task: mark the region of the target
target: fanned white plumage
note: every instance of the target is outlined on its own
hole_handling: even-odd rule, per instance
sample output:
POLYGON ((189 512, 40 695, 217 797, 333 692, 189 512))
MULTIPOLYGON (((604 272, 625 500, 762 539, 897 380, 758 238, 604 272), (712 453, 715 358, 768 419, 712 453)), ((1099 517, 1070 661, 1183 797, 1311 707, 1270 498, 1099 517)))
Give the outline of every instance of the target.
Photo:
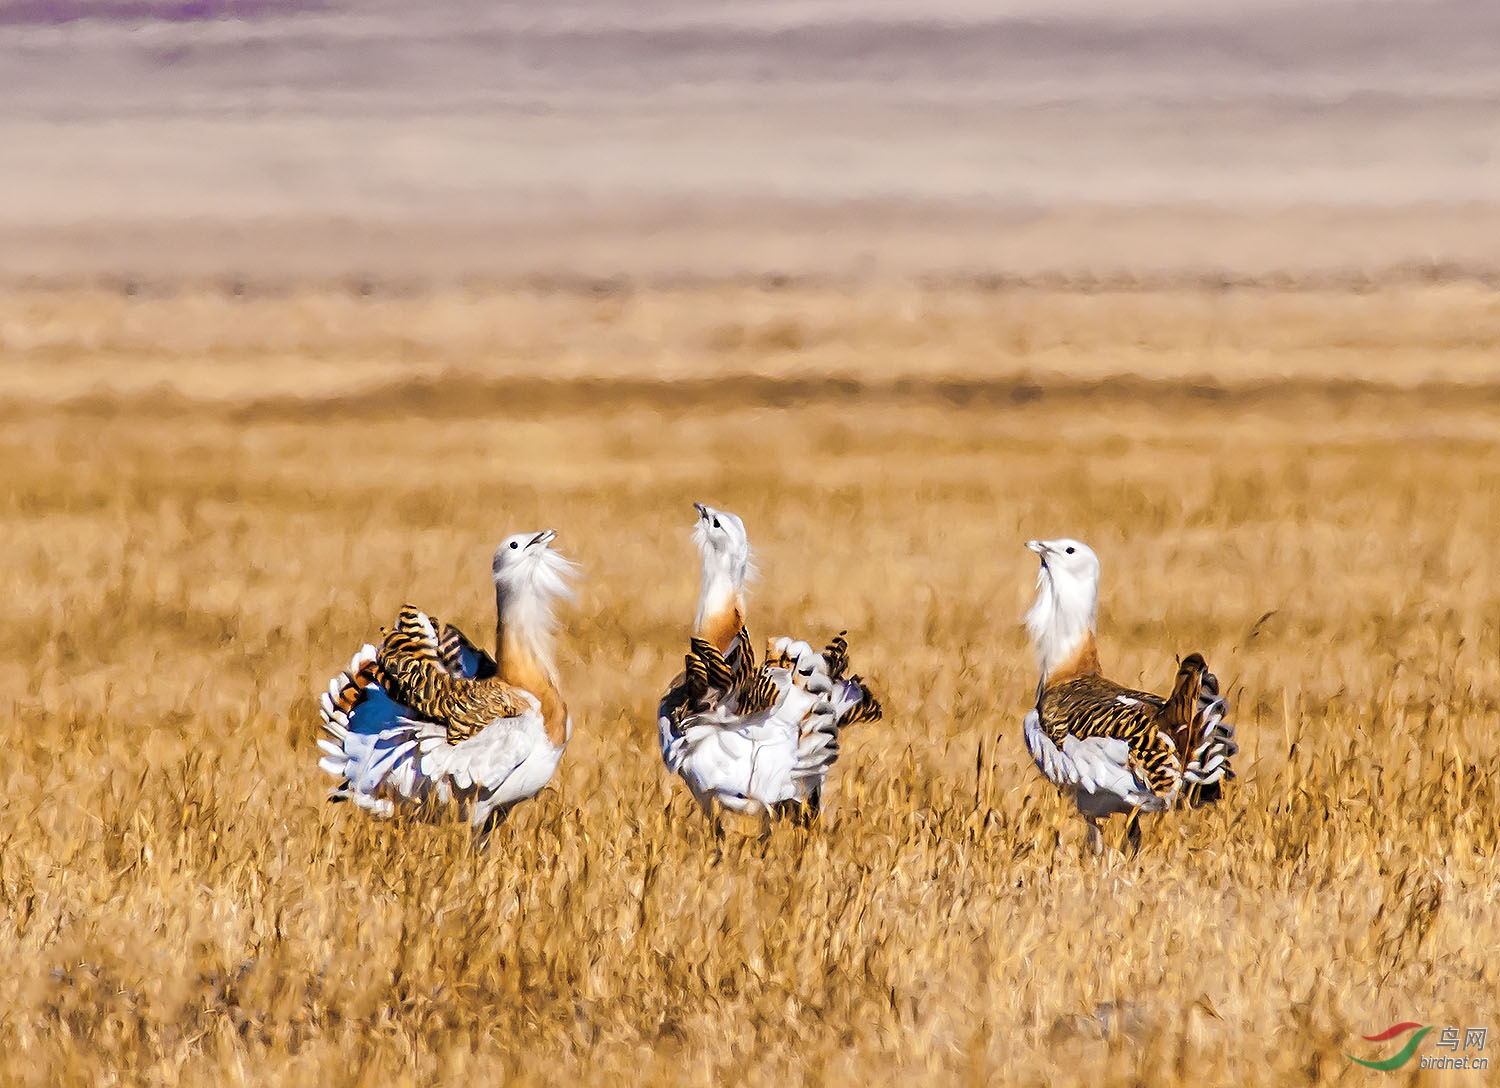
POLYGON ((796 683, 811 690, 827 692, 833 689, 827 662, 820 650, 815 650, 807 641, 794 639, 788 636, 782 636, 772 640, 769 645, 769 657, 784 658, 792 662, 791 671, 796 683))
POLYGON ((792 683, 805 691, 826 701, 833 716, 833 736, 847 721, 848 717, 866 701, 868 694, 858 681, 834 677, 830 672, 829 663, 824 651, 818 650, 806 641, 784 636, 771 640, 768 657, 779 659, 785 658, 791 662, 790 675, 792 683))
MULTIPOLYGON (((850 720, 879 717, 879 705, 857 679, 847 680, 832 674, 827 656, 804 641, 781 637, 772 642, 767 665, 741 671, 737 683, 714 689, 702 703, 693 702, 686 675, 666 694, 658 709, 659 738, 665 767, 682 777, 706 814, 717 804, 738 813, 767 813, 790 801, 816 812, 828 773, 838 756, 839 729, 850 720), (774 685, 774 698, 766 699, 767 684, 774 685)), ((700 517, 693 536, 703 557, 702 584, 694 629, 696 636, 733 662, 753 665, 754 655, 744 628, 744 582, 753 569, 744 524, 732 513, 694 504, 700 517)))
MULTIPOLYGON (((483 827, 496 815, 539 792, 550 781, 572 730, 569 717, 561 744, 550 735, 540 699, 531 692, 514 686, 507 697, 510 707, 521 706, 522 712, 493 717, 470 735, 450 743, 449 722, 426 717, 394 698, 386 684, 377 646, 365 644, 319 698, 324 737, 319 739, 320 767, 339 781, 329 795, 381 816, 390 816, 402 805, 433 807, 461 803, 474 827, 483 827)), ((552 599, 566 592, 565 578, 572 566, 545 547, 554 534, 549 532, 508 537, 497 553, 494 569, 501 623, 510 622, 524 653, 546 654, 551 648, 552 599)), ((454 630, 461 647, 449 665, 432 665, 457 681, 474 681, 483 665, 495 666, 454 630)), ((430 641, 435 661, 439 651, 438 627, 425 613, 414 615, 420 645, 430 641)), ((550 657, 538 658, 544 677, 552 675, 550 657)))
POLYGON ((675 724, 667 712, 658 718, 663 741, 663 757, 668 769, 681 776, 706 812, 716 802, 735 812, 751 814, 766 812, 785 802, 807 802, 818 794, 838 753, 838 707, 834 700, 796 684, 789 669, 768 670, 779 691, 778 698, 771 707, 745 716, 735 713, 731 705, 721 704, 709 711, 689 715, 675 724))
POLYGON ((1217 679, 1210 676, 1212 689, 1206 683, 1200 695, 1198 712, 1204 724, 1201 742, 1192 750, 1183 770, 1183 779, 1189 786, 1198 787, 1217 785, 1228 775, 1233 776, 1229 760, 1240 751, 1235 739, 1235 727, 1225 719, 1228 712, 1228 702, 1217 693, 1217 679))
MULTIPOLYGON (((322 719, 327 736, 318 742, 324 754, 319 766, 340 781, 329 794, 382 816, 392 815, 398 803, 447 805, 456 800, 467 801, 470 823, 482 827, 493 814, 532 796, 550 781, 563 752, 549 741, 536 697, 522 693, 530 708, 524 715, 498 719, 470 738, 449 745, 445 724, 422 719, 393 699, 378 683, 366 685, 361 701, 350 713, 337 708, 326 692, 322 700, 322 719)), ((353 660, 346 676, 352 679, 362 665, 374 660, 375 648, 367 645, 353 660)))

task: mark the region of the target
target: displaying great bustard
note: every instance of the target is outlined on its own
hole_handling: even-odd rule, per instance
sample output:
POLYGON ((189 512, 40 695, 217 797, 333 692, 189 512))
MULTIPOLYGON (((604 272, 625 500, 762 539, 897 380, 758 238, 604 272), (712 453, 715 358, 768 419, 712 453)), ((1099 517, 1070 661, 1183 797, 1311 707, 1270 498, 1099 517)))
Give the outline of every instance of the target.
POLYGON ((477 648, 462 632, 408 605, 402 608, 394 628, 384 632, 379 647, 366 644, 321 696, 323 769, 339 779, 330 796, 388 816, 400 806, 463 806, 472 825, 482 828, 513 805, 538 793, 550 781, 572 732, 572 721, 558 687, 554 658, 555 602, 569 593, 568 580, 574 566, 549 547, 556 534, 552 530, 508 536, 496 551, 492 567, 497 603, 496 656, 477 648))
POLYGON ((750 547, 744 525, 736 515, 699 504, 694 536, 702 561, 701 591, 685 668, 658 705, 658 723, 662 757, 668 769, 682 777, 707 815, 717 816, 716 806, 743 814, 816 816, 828 772, 837 758, 840 729, 855 722, 877 720, 881 706, 859 677, 850 675, 847 644, 841 632, 822 652, 799 640, 783 637, 770 642, 765 661, 758 664, 745 620, 745 588, 752 571, 750 547))

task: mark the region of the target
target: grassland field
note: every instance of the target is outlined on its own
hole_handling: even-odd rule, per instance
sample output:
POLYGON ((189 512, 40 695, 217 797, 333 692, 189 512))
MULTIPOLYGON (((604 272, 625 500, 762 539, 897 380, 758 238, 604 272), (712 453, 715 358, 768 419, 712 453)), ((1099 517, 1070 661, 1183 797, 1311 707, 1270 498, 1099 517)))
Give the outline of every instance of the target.
MULTIPOLYGON (((0 601, 0 1082, 8 1084, 745 1084, 1354 1085, 1377 1079, 1343 1057, 1365 1035, 1400 1020, 1489 1027, 1493 1049, 1500 975, 1500 294, 1482 286, 1402 284, 1368 291, 1095 291, 730 283, 655 289, 478 288, 405 292, 13 289, 0 296, 0 601), (562 672, 577 731, 552 785, 475 851, 462 825, 375 821, 324 801, 314 694, 408 600, 481 636, 493 625, 489 554, 507 532, 549 527, 588 575, 564 620, 562 672), (696 594, 691 501, 735 509, 747 521, 762 573, 750 606, 753 631, 823 637, 847 627, 856 664, 883 698, 886 720, 847 733, 820 825, 730 836, 720 854, 683 785, 667 779, 656 748, 654 702, 680 665, 696 594), (1114 679, 1161 689, 1182 653, 1201 650, 1228 689, 1243 751, 1222 804, 1149 822, 1140 855, 1084 853, 1082 825, 1028 761, 1019 730, 1036 678, 1020 624, 1036 574, 1026 538, 1068 534, 1091 542, 1104 561, 1100 650, 1114 679)), ((1405 1071, 1403 1083, 1481 1083, 1485 1074, 1405 1071)))

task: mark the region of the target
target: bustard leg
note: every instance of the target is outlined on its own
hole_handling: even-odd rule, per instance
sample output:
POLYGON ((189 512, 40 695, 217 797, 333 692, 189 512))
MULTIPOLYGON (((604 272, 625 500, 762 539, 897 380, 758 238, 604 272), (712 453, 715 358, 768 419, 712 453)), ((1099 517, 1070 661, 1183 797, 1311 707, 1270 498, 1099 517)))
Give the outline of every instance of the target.
POLYGON ((790 800, 778 802, 771 812, 774 817, 786 820, 795 826, 806 829, 813 827, 819 818, 820 806, 819 794, 815 792, 805 801, 790 800))
POLYGON ((1085 817, 1087 828, 1087 840, 1088 846, 1095 855, 1102 855, 1104 851, 1104 840, 1096 819, 1092 817, 1085 817))
POLYGON ((713 851, 710 862, 713 866, 722 863, 725 839, 725 833, 722 816, 722 809, 715 800, 709 799, 703 807, 709 820, 713 845, 713 851))

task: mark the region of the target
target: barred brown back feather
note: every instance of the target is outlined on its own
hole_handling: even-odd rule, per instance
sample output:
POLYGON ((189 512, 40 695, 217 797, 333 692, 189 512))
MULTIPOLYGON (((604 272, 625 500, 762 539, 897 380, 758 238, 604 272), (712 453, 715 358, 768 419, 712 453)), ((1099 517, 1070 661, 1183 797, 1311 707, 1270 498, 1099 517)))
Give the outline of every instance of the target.
POLYGON ((1198 718, 1198 706, 1203 674, 1207 672, 1205 660, 1198 653, 1193 653, 1181 662, 1172 693, 1168 698, 1162 713, 1164 727, 1172 737, 1182 763, 1186 763, 1194 744, 1194 728, 1198 718))
POLYGON ((855 723, 879 721, 884 714, 881 704, 871 691, 857 675, 848 679, 859 686, 862 698, 849 712, 843 720, 842 725, 846 727, 855 723))
POLYGON ((1223 758, 1223 776, 1216 781, 1203 784, 1189 783, 1183 798, 1189 806, 1194 807, 1216 802, 1222 794, 1224 783, 1234 779, 1235 775, 1228 761, 1239 751, 1234 739, 1234 727, 1224 720, 1225 706, 1220 698, 1218 680, 1207 668, 1206 662, 1200 654, 1193 653, 1182 661, 1176 688, 1191 687, 1191 698, 1179 698, 1177 688, 1173 693, 1174 715, 1181 715, 1186 724, 1180 731, 1179 748, 1184 764, 1190 763, 1194 754, 1205 747, 1211 755, 1216 753, 1223 758))
POLYGON ((488 679, 498 674, 498 665, 491 655, 474 644, 456 627, 450 624, 442 624, 437 648, 440 659, 446 670, 457 675, 463 675, 465 655, 471 656, 479 663, 474 679, 488 679))
POLYGON ((683 707, 684 711, 691 707, 702 707, 707 701, 710 688, 707 667, 700 655, 690 651, 685 657, 684 672, 680 683, 683 693, 683 707))
POLYGON ((402 607, 395 628, 385 634, 376 660, 385 673, 387 693, 426 719, 445 723, 450 745, 473 736, 497 719, 515 717, 532 709, 518 690, 496 677, 468 680, 450 674, 443 662, 438 643, 436 623, 411 606, 402 607))
POLYGON ((743 688, 736 702, 736 712, 746 715, 757 713, 768 709, 774 705, 781 694, 781 689, 775 684, 769 671, 764 670, 751 680, 748 686, 743 688))
POLYGON ((384 670, 377 659, 366 662, 359 670, 351 675, 347 673, 342 674, 343 682, 337 694, 333 699, 333 708, 346 715, 351 713, 364 696, 364 690, 370 686, 385 687, 387 680, 384 670))
POLYGON ((756 673, 756 662, 753 644, 748 628, 742 625, 725 655, 726 660, 730 663, 733 675, 733 682, 736 687, 748 684, 756 673))
POLYGON ((735 674, 722 654, 715 645, 703 639, 695 637, 690 640, 690 655, 695 656, 701 663, 710 689, 721 692, 730 690, 734 684, 735 674))
POLYGON ((1164 713, 1167 703, 1159 696, 1126 688, 1095 674, 1088 674, 1045 688, 1037 705, 1041 727, 1060 749, 1065 737, 1105 737, 1127 741, 1133 759, 1152 792, 1164 798, 1173 796, 1182 782, 1182 762, 1174 738, 1167 731, 1164 713))
POLYGON ((840 631, 828 645, 822 655, 827 665, 830 678, 835 681, 843 679, 849 665, 847 631, 840 631))
POLYGON ((422 661, 441 667, 441 656, 438 649, 435 623, 419 610, 408 604, 401 607, 394 627, 383 631, 382 650, 410 661, 422 661))
POLYGON ((1224 757, 1223 780, 1234 777, 1226 762, 1238 749, 1233 743, 1233 728, 1222 721, 1222 703, 1218 699, 1218 684, 1201 655, 1193 653, 1182 661, 1171 693, 1167 698, 1128 689, 1093 673, 1050 685, 1041 692, 1037 707, 1042 728, 1059 748, 1067 734, 1080 738, 1099 736, 1125 740, 1130 746, 1132 761, 1153 793, 1170 802, 1182 800, 1195 805, 1217 800, 1223 787, 1219 781, 1200 786, 1185 781, 1184 772, 1197 750, 1213 737, 1217 738, 1209 750, 1218 750, 1224 757), (1205 709, 1217 704, 1220 709, 1210 715, 1205 709))
POLYGON ((748 630, 741 628, 737 636, 731 639, 728 654, 721 654, 715 645, 707 639, 696 637, 690 638, 690 649, 684 660, 684 672, 676 678, 660 707, 675 727, 691 715, 708 711, 719 703, 737 695, 735 703, 737 713, 748 714, 769 709, 780 693, 765 670, 756 671, 754 654, 748 630))

